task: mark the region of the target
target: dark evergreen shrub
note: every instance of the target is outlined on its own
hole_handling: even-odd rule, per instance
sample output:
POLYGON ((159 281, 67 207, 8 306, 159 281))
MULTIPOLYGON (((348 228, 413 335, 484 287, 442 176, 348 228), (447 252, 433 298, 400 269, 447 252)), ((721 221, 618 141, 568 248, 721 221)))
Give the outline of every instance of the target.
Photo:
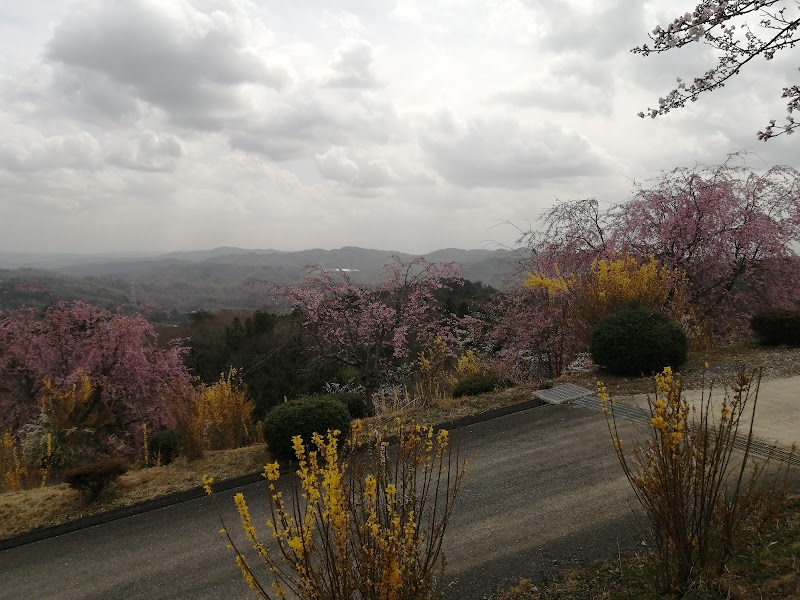
POLYGON ((71 487, 78 490, 90 501, 96 500, 107 486, 128 470, 128 466, 121 458, 106 458, 64 471, 63 480, 71 487))
POLYGON ((325 435, 328 430, 341 430, 340 440, 346 439, 350 430, 350 415, 344 403, 330 396, 313 396, 298 398, 275 407, 266 416, 263 428, 264 436, 270 451, 275 458, 284 459, 291 459, 295 458, 292 442, 294 435, 300 435, 307 447, 311 444, 311 435, 315 432, 325 435))
POLYGON ((161 465, 171 463, 178 454, 178 439, 175 431, 168 430, 157 432, 151 436, 148 443, 148 450, 153 461, 159 461, 161 465))
POLYGON ((331 397, 344 404, 348 410, 349 414, 352 419, 361 419, 372 415, 368 407, 367 399, 364 395, 353 392, 339 392, 341 393, 332 394, 331 397))
POLYGON ((337 392, 325 394, 324 393, 306 394, 299 396, 293 400, 306 400, 312 398, 327 398, 335 400, 343 404, 347 409, 351 419, 362 419, 372 415, 367 402, 366 396, 355 392, 337 392))
POLYGON ((636 305, 631 305, 602 318, 594 328, 591 335, 590 350, 593 361, 613 374, 638 376, 643 374, 648 375, 660 371, 667 366, 677 369, 686 361, 688 347, 687 338, 681 327, 666 315, 656 310, 636 305))
POLYGON ((455 386, 452 393, 453 397, 457 398, 465 396, 472 396, 497 390, 515 385, 511 380, 505 379, 494 373, 490 372, 480 372, 458 382, 455 386))
POLYGON ((752 317, 750 327, 760 344, 773 346, 784 345, 800 346, 800 311, 784 310, 771 310, 758 313, 752 317))

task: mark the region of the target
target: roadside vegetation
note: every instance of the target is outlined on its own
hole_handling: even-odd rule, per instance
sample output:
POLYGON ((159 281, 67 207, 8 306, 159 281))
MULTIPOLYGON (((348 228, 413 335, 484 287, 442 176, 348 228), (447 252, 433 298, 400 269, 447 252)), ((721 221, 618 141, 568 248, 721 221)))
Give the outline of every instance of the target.
POLYGON ((659 564, 652 554, 644 553, 633 556, 620 556, 613 560, 598 563, 584 569, 575 569, 557 576, 543 578, 539 580, 523 579, 498 591, 490 600, 678 600, 749 600, 753 599, 792 600, 800 596, 800 573, 797 562, 800 551, 800 498, 792 497, 777 517, 761 535, 744 543, 739 552, 728 561, 724 572, 716 577, 696 579, 684 594, 664 594, 657 585, 659 564))
POLYGON ((543 216, 541 230, 526 237, 532 251, 514 290, 506 294, 465 280, 459 265, 392 259, 379 286, 368 289, 353 282, 347 272, 311 267, 299 287, 263 282, 265 294, 291 310, 283 314, 194 312, 183 326, 157 328, 141 315, 105 310, 78 301, 0 314, 0 481, 1 537, 197 485, 201 473, 217 478, 256 471, 274 459, 298 459, 298 441, 337 456, 316 478, 344 473, 334 441, 313 436, 334 429, 345 440, 352 421, 368 431, 427 425, 530 398, 532 391, 564 380, 593 386, 598 377, 606 381, 599 395, 651 390, 651 376, 658 373, 650 442, 625 446, 615 435, 613 405, 608 401, 611 433, 620 462, 654 527, 663 593, 686 593, 733 557, 742 531, 751 531, 750 516, 771 523, 779 503, 741 471, 729 497, 731 464, 751 468, 747 457, 737 459, 728 443, 749 400, 749 381, 740 378, 733 388, 743 393, 691 423, 680 386, 696 386, 704 372, 722 384, 738 372, 737 359, 757 357, 767 376, 800 373, 797 349, 771 346, 796 344, 800 321, 800 261, 794 249, 800 240, 799 172, 777 167, 760 176, 733 165, 733 159, 718 168, 677 169, 637 192, 628 203, 602 210, 594 199, 560 203, 543 216), (689 514, 683 531, 662 529, 689 514))
POLYGON ((797 566, 797 558, 800 553, 800 497, 792 497, 781 512, 759 536, 744 543, 737 554, 726 563, 725 572, 716 577, 696 580, 683 595, 665 594, 658 588, 658 564, 650 554, 644 553, 633 556, 620 556, 613 560, 599 562, 582 569, 575 569, 559 575, 538 580, 522 579, 492 595, 490 600, 678 600, 746 600, 756 598, 792 600, 800 595, 800 573, 797 566))

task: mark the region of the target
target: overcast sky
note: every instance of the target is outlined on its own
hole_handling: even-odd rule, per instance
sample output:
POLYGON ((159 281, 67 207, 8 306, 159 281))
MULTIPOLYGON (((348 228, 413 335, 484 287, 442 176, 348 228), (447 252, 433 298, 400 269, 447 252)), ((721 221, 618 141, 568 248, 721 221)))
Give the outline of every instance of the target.
POLYGON ((770 118, 785 119, 781 88, 796 83, 799 51, 768 63, 761 58, 733 82, 682 111, 652 120, 635 116, 671 90, 677 76, 690 79, 714 65, 713 55, 701 45, 646 59, 628 52, 655 27, 694 7, 693 1, 591 0, 100 0, 82 3, 57 0, 0 0, 0 250, 84 252, 195 249, 229 245, 290 250, 351 245, 419 253, 450 246, 468 248, 514 242, 516 230, 497 223, 510 222, 524 229, 555 200, 592 196, 609 203, 627 199, 633 180, 642 181, 677 166, 721 162, 731 149, 754 148, 753 167, 761 169, 778 163, 800 168, 800 136, 785 136, 763 144, 755 138, 770 118))

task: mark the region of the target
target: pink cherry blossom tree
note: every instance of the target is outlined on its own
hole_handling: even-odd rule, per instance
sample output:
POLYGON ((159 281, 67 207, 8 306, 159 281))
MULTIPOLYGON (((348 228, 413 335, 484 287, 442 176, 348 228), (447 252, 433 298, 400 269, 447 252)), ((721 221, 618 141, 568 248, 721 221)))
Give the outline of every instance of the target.
MULTIPOLYGON (((666 52, 694 43, 703 43, 714 48, 719 56, 717 65, 688 82, 678 79, 677 86, 659 100, 658 106, 639 113, 639 117, 664 115, 671 110, 684 107, 687 101, 694 102, 703 94, 722 87, 758 56, 770 61, 777 52, 795 47, 800 40, 800 11, 796 0, 701 0, 692 12, 683 14, 664 27, 658 25, 649 35, 653 45, 644 44, 631 50, 646 57, 652 53, 666 52)), ((757 138, 764 141, 783 134, 791 134, 800 124, 791 115, 800 108, 800 85, 786 85, 780 97, 787 99, 785 124, 779 125, 774 118, 764 130, 757 133, 757 138)))
POLYGON ((524 381, 558 377, 564 368, 575 356, 578 346, 567 321, 563 293, 552 298, 544 288, 528 288, 520 286, 520 288, 505 294, 490 316, 490 323, 484 347, 489 346, 482 356, 482 361, 485 366, 516 381, 524 381))
POLYGON ((0 429, 18 430, 38 414, 46 380, 57 388, 65 389, 77 384, 82 374, 87 375, 95 389, 86 412, 99 411, 112 416, 104 431, 95 432, 99 445, 112 439, 119 449, 128 450, 141 444, 141 428, 145 425, 152 431, 173 425, 168 399, 170 393, 190 384, 191 376, 182 362, 183 349, 180 340, 172 340, 166 348, 160 348, 154 327, 140 315, 124 315, 102 310, 82 302, 62 303, 47 308, 42 315, 35 309, 22 309, 0 315, 0 429))
POLYGON ((442 287, 459 281, 460 269, 454 263, 440 264, 432 263, 421 257, 410 262, 395 257, 384 268, 384 277, 377 287, 369 289, 354 283, 348 273, 340 271, 329 272, 319 266, 310 267, 305 281, 299 286, 284 286, 268 284, 271 291, 301 311, 320 357, 356 368, 367 385, 375 385, 381 378, 381 371, 387 369, 391 364, 408 358, 422 346, 448 334, 443 315, 435 301, 434 292, 442 287))
POLYGON ((691 284, 689 299, 701 316, 714 317, 720 322, 767 307, 792 307, 800 298, 794 283, 800 276, 800 265, 795 247, 800 240, 800 173, 787 167, 775 167, 760 175, 726 164, 715 168, 677 169, 663 176, 654 187, 640 189, 629 203, 620 208, 616 244, 621 250, 641 255, 652 254, 661 264, 686 272, 691 284))
POLYGON ((716 323, 718 337, 733 335, 742 318, 766 307, 796 307, 800 301, 800 291, 794 283, 800 279, 800 260, 796 251, 800 240, 800 173, 788 167, 777 166, 759 175, 734 164, 734 154, 723 165, 712 167, 678 168, 643 186, 639 186, 628 203, 601 208, 596 198, 561 203, 544 214, 542 230, 529 235, 532 252, 532 270, 552 275, 557 268, 563 274, 586 272, 594 258, 606 258, 622 253, 645 258, 651 254, 662 265, 685 272, 690 283, 689 298, 699 317, 712 317, 716 323))

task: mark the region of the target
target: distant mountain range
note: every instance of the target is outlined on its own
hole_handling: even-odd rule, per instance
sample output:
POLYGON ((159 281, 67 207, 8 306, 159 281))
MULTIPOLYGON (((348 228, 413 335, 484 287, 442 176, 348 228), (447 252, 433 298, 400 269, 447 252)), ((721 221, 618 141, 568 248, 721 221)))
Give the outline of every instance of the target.
MULTIPOLYGON (((331 250, 315 249, 291 252, 268 249, 251 249, 221 247, 210 250, 172 252, 158 255, 139 253, 99 255, 11 253, 0 253, 0 309, 12 309, 24 305, 48 303, 53 301, 82 299, 101 306, 149 303, 158 305, 166 311, 217 310, 224 308, 253 308, 265 305, 266 297, 263 287, 247 285, 250 280, 270 281, 281 284, 296 284, 303 280, 306 266, 319 265, 326 270, 347 269, 352 280, 367 286, 377 283, 381 277, 383 268, 395 255, 408 262, 416 256, 398 252, 350 247, 331 250)), ((424 255, 427 260, 438 263, 455 262, 464 266, 464 278, 507 290, 525 250, 468 250, 447 248, 424 255)))

